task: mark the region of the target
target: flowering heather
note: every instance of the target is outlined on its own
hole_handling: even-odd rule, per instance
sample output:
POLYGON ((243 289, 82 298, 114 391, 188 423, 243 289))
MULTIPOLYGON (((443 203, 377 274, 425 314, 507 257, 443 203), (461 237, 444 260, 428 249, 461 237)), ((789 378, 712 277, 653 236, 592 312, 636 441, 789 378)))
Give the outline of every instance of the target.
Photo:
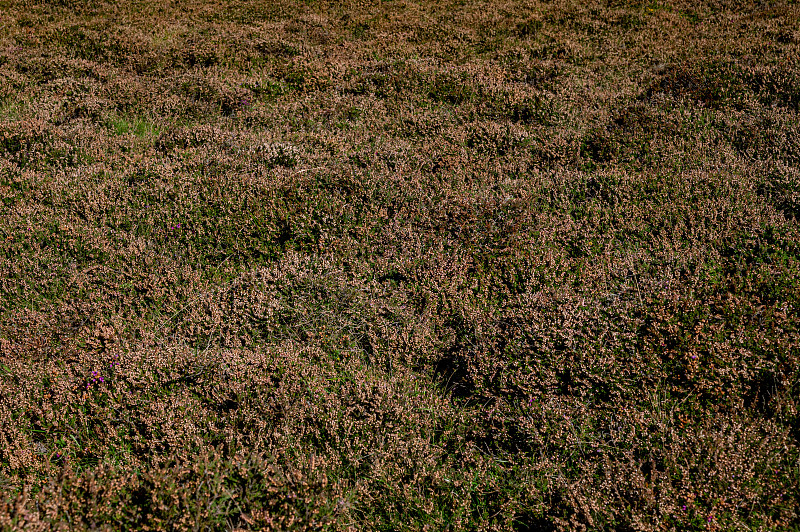
POLYGON ((0 0, 0 530, 85 530, 572 531, 796 530, 800 529, 800 29, 797 1, 457 1, 183 0, 167 1, 0 0))

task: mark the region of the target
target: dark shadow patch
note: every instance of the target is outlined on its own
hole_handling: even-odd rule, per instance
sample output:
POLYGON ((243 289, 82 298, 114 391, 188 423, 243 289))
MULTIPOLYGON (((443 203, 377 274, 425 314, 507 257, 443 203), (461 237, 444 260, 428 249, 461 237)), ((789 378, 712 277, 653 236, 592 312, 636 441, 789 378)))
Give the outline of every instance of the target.
POLYGON ((656 69, 657 77, 638 99, 648 101, 660 95, 666 95, 679 99, 688 99, 708 107, 716 109, 731 105, 736 108, 741 107, 742 98, 749 91, 741 69, 731 62, 713 61, 699 64, 685 63, 674 65, 660 65, 656 69))
POLYGON ((455 347, 448 350, 444 355, 439 358, 434 367, 434 372, 435 380, 441 383, 450 393, 454 398, 461 399, 466 399, 472 396, 475 390, 474 385, 469 378, 468 366, 468 362, 462 354, 460 349, 455 347))
POLYGON ((772 371, 765 371, 757 378, 751 381, 748 392, 745 398, 745 407, 754 409, 769 419, 774 417, 773 398, 782 392, 784 388, 781 378, 772 371))
POLYGON ((580 155, 591 171, 595 166, 616 162, 648 166, 658 162, 660 156, 658 152, 654 152, 654 145, 660 145, 681 134, 680 124, 664 115, 650 102, 635 102, 614 113, 606 125, 590 129, 585 136, 580 148, 580 155))
POLYGON ((545 516, 531 513, 523 513, 514 517, 512 521, 512 529, 516 532, 554 532, 558 529, 551 519, 545 516))
POLYGON ((476 97, 476 92, 472 86, 463 76, 459 76, 448 74, 441 74, 433 77, 427 93, 428 97, 435 102, 440 103, 445 103, 453 105, 458 105, 472 100, 476 97))

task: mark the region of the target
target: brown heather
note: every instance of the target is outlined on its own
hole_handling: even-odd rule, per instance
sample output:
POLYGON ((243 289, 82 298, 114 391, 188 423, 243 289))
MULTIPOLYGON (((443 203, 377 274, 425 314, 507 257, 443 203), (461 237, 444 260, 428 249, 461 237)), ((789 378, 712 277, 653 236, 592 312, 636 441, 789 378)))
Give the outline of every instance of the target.
POLYGON ((0 0, 0 527, 4 530, 515 530, 800 530, 800 27, 797 1, 406 1, 365 2, 204 0, 148 1, 0 0))

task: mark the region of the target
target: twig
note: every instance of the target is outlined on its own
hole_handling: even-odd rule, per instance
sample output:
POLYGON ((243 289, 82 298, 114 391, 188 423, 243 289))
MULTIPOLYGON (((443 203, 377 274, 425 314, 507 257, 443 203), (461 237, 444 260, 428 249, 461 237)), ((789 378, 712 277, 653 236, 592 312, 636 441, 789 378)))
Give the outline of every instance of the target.
POLYGON ((640 305, 643 306, 643 301, 638 281, 638 277, 635 271, 634 265, 630 255, 629 250, 627 253, 629 265, 631 269, 631 273, 634 279, 636 289, 640 305))
MULTIPOLYGON (((155 334, 157 334, 163 329, 165 325, 173 320, 177 316, 182 312, 198 301, 202 297, 208 293, 204 292, 199 295, 184 305, 168 318, 156 329, 155 334)), ((215 273, 219 273, 219 268, 233 255, 228 255, 220 264, 216 266, 215 273)), ((224 287, 224 284, 223 287, 218 287, 215 291, 220 289, 224 287)))
POLYGON ((294 176, 299 175, 299 174, 311 171, 323 169, 327 168, 327 166, 319 166, 321 167, 317 167, 300 170, 291 175, 294 176))

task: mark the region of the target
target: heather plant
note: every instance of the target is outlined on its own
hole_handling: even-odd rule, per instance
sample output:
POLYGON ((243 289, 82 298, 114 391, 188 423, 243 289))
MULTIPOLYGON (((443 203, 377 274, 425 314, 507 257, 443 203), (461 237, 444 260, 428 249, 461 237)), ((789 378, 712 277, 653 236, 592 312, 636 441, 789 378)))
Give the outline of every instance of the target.
POLYGON ((796 530, 800 529, 800 377, 799 80, 800 14, 796 2, 396 1, 378 3, 200 0, 155 3, 0 0, 0 529, 7 530, 796 530))

